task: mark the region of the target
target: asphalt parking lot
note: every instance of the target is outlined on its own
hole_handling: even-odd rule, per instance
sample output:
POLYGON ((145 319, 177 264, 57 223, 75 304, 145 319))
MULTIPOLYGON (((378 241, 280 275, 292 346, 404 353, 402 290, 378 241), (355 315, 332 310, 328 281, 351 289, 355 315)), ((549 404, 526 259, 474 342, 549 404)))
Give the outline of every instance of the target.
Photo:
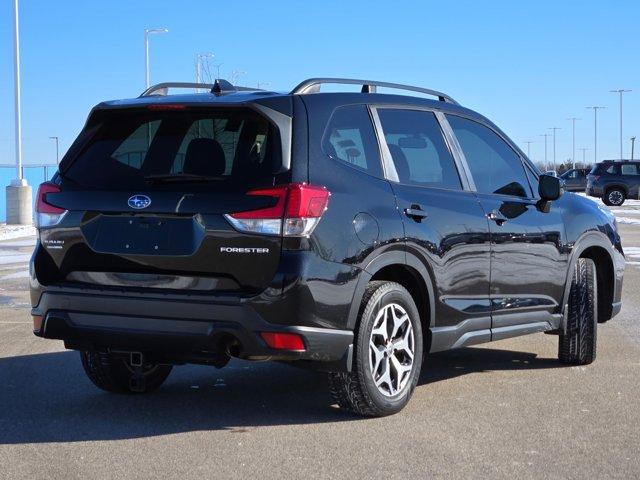
POLYGON ((279 364, 232 361, 226 369, 194 366, 177 367, 159 392, 145 396, 117 396, 98 391, 84 375, 77 352, 65 351, 60 342, 42 340, 31 335, 25 263, 34 240, 30 237, 0 241, 0 478, 283 478, 640 478, 640 326, 640 201, 616 209, 627 257, 622 313, 599 329, 598 360, 589 367, 563 367, 557 361, 557 337, 540 334, 429 356, 412 401, 400 414, 382 419, 360 419, 337 410, 332 404, 323 375, 279 364))

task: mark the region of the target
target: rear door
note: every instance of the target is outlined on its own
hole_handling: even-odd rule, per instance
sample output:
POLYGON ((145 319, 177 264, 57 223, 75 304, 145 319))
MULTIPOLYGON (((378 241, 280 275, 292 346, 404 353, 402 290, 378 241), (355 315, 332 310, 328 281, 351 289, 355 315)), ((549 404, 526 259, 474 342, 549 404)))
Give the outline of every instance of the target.
POLYGON ((627 191, 627 198, 638 198, 638 188, 640 184, 640 170, 638 164, 629 162, 620 164, 620 172, 622 180, 623 181, 627 191))
POLYGON ((57 270, 53 276, 58 281, 118 286, 131 286, 253 293, 264 289, 273 277, 280 259, 281 239, 278 231, 242 232, 232 226, 228 214, 272 207, 279 200, 270 195, 247 194, 250 190, 286 184, 291 176, 281 163, 280 136, 276 126, 256 112, 247 108, 192 107, 152 105, 142 109, 118 109, 95 113, 89 123, 84 145, 63 161, 60 170, 60 192, 47 194, 47 202, 69 211, 59 225, 41 229, 42 244, 57 270))
POLYGON ((494 340, 526 332, 530 328, 543 330, 548 328, 545 323, 555 321, 550 316, 558 311, 564 290, 568 258, 560 206, 554 201, 549 211, 545 212, 539 207, 527 174, 533 175, 515 149, 496 131, 483 123, 457 115, 447 115, 447 120, 460 145, 477 190, 477 196, 489 221, 491 237, 491 279, 492 333, 494 340))
POLYGON ((407 252, 422 260, 432 274, 435 285, 436 308, 435 313, 436 322, 432 350, 448 349, 463 338, 467 344, 490 340, 490 306, 489 297, 490 275, 490 252, 488 223, 481 207, 459 173, 460 168, 443 133, 436 113, 429 110, 383 107, 374 108, 374 116, 386 148, 395 170, 390 179, 404 223, 407 252))

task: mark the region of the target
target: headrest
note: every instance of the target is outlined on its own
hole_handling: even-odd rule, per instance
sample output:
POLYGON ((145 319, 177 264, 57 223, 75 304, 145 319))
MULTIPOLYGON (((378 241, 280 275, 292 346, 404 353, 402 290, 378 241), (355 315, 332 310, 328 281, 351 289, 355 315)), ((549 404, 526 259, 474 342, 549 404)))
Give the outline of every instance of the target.
POLYGON ((183 167, 183 173, 208 176, 219 176, 224 174, 226 167, 226 160, 223 149, 217 140, 206 138, 197 138, 190 141, 185 156, 183 167))

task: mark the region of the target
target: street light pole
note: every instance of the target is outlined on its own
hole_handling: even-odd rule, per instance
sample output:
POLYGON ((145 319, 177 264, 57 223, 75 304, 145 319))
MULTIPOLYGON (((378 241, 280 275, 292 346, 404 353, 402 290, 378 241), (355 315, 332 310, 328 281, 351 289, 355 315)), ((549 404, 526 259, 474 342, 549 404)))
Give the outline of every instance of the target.
POLYGON ((523 143, 527 144, 527 158, 531 159, 530 158, 530 145, 534 142, 530 141, 526 141, 523 143))
POLYGON ((14 16, 14 89, 15 111, 15 146, 16 168, 16 179, 12 184, 16 186, 23 185, 22 162, 22 139, 21 116, 21 86, 20 63, 19 19, 19 4, 18 0, 14 0, 13 4, 14 16))
POLYGON ((594 164, 596 164, 598 160, 597 159, 597 113, 599 109, 603 109, 607 107, 601 106, 588 106, 585 108, 589 109, 593 109, 594 113, 594 164))
POLYGON ((623 158, 623 94, 632 91, 628 89, 619 89, 615 90, 611 90, 610 93, 619 93, 619 107, 620 121, 619 119, 620 125, 620 160, 624 159, 623 158))
POLYGON ((631 138, 631 160, 634 160, 634 147, 636 138, 637 137, 633 136, 631 138))
POLYGON ((166 33, 169 31, 165 28, 155 28, 153 29, 144 29, 144 39, 145 61, 145 89, 149 88, 150 84, 149 51, 149 35, 153 34, 166 33))
POLYGON ((558 127, 551 127, 548 129, 553 131, 553 170, 556 171, 556 144, 556 131, 562 128, 558 127))
POLYGON ((56 152, 56 164, 59 164, 59 137, 57 136, 50 136, 49 139, 55 140, 56 152))
POLYGON ((21 105, 20 49, 19 26, 19 0, 13 0, 13 7, 14 37, 13 51, 14 55, 14 78, 15 122, 15 146, 16 176, 5 189, 6 201, 6 224, 19 224, 28 225, 32 224, 32 195, 31 188, 23 177, 22 150, 21 105))
POLYGON ((572 168, 576 169, 575 168, 575 162, 576 164, 575 155, 575 124, 576 120, 580 120, 580 118, 575 117, 571 117, 567 119, 572 122, 572 168))
POLYGON ((582 151, 583 168, 586 168, 585 152, 589 149, 585 147, 579 149, 582 151))
MULTIPOLYGON (((208 52, 206 53, 198 53, 196 56, 196 83, 202 83, 202 63, 203 59, 212 59, 216 56, 212 53, 208 52)), ((198 90, 196 88, 196 93, 198 90)))
POLYGON ((548 169, 547 150, 547 139, 550 134, 546 133, 545 134, 541 134, 542 137, 544 137, 544 161, 545 169, 548 169))

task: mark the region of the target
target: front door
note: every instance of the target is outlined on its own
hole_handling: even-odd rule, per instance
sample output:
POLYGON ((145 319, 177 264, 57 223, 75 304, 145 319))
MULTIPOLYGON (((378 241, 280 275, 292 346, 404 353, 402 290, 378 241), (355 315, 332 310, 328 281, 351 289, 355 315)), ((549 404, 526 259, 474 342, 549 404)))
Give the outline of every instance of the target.
POLYGON ((526 167, 517 152, 499 135, 489 127, 470 119, 448 114, 447 119, 461 147, 474 182, 478 198, 488 219, 491 238, 491 279, 490 294, 492 306, 492 336, 494 340, 532 331, 547 330, 556 326, 566 278, 568 255, 564 243, 564 228, 559 208, 552 206, 547 213, 539 206, 532 189, 526 167))

